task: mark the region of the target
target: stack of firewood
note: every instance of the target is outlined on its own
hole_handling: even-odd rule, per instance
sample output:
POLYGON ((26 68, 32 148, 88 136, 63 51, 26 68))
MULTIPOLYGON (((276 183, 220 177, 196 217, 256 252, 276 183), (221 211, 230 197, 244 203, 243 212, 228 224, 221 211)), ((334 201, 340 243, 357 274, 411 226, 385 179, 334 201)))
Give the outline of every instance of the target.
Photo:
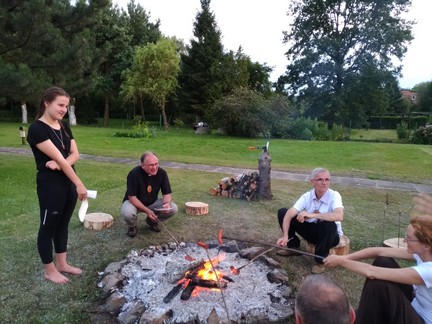
POLYGON ((231 198, 241 199, 245 199, 249 201, 257 197, 259 174, 258 172, 253 172, 251 173, 245 173, 237 176, 231 177, 226 177, 220 180, 218 186, 213 188, 210 188, 208 192, 214 196, 219 196, 231 198))

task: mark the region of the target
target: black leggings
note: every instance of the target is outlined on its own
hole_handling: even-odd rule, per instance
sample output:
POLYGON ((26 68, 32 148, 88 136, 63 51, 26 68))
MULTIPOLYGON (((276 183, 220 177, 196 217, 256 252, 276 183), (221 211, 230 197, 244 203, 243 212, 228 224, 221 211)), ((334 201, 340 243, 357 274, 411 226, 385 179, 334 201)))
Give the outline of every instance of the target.
POLYGON ((68 231, 68 225, 74 210, 77 200, 76 186, 70 182, 63 184, 55 184, 43 182, 38 182, 37 187, 40 209, 40 224, 37 241, 38 251, 44 265, 53 262, 53 244, 56 253, 63 253, 67 251, 68 231))

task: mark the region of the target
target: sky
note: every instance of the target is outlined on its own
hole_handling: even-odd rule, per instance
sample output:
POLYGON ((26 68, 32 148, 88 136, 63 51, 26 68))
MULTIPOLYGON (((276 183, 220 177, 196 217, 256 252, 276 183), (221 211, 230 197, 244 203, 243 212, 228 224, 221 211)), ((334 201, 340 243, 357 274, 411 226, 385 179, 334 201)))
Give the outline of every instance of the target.
MULTIPOLYGON (((284 54, 287 50, 287 46, 282 44, 283 32, 289 30, 289 19, 286 14, 290 0, 211 0, 210 6, 222 35, 222 41, 225 51, 231 50, 235 52, 241 45, 244 54, 249 56, 253 62, 265 63, 274 69, 271 75, 271 80, 276 81, 278 77, 284 73, 288 62, 284 54)), ((402 62, 403 66, 402 76, 399 80, 399 86, 406 89, 410 89, 418 83, 432 81, 432 66, 431 61, 432 49, 429 45, 432 31, 432 0, 412 0, 412 5, 407 18, 417 22, 413 29, 414 40, 408 46, 408 50, 402 62)), ((164 35, 180 37, 187 45, 193 36, 193 25, 196 15, 201 9, 200 0, 135 0, 136 4, 140 4, 150 15, 150 19, 153 23, 159 18, 161 23, 160 29, 164 35)), ((119 6, 125 8, 129 0, 113 0, 119 6)))

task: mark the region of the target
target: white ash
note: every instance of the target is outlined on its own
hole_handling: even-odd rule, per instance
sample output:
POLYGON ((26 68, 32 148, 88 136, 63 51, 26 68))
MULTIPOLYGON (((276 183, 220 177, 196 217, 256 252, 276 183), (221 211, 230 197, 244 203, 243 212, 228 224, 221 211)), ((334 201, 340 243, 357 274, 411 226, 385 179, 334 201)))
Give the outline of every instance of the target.
MULTIPOLYGON (((136 301, 143 301, 147 312, 161 316, 171 309, 173 313, 172 323, 187 322, 197 318, 201 323, 205 323, 211 312, 214 308, 220 318, 227 318, 226 312, 221 292, 216 289, 212 290, 208 289, 199 292, 198 296, 191 296, 189 300, 184 301, 180 299, 181 292, 168 303, 163 302, 164 297, 169 293, 192 263, 185 259, 186 253, 196 258, 197 262, 201 260, 208 261, 207 251, 197 246, 193 245, 172 251, 157 252, 150 256, 140 255, 135 251, 129 254, 129 262, 122 267, 121 274, 127 278, 119 292, 126 296, 127 302, 122 308, 122 312, 127 311, 136 301)), ((236 321, 246 317, 257 318, 265 316, 270 322, 286 318, 293 313, 285 294, 287 286, 269 282, 267 275, 272 269, 259 261, 254 261, 241 270, 239 274, 235 275, 230 272, 230 265, 239 268, 249 262, 247 259, 240 258, 238 253, 231 253, 219 252, 226 257, 215 268, 231 278, 235 282, 228 282, 227 287, 222 290, 228 309, 230 319, 236 321), (279 301, 276 306, 272 301, 279 301)), ((218 249, 208 249, 209 257, 213 259, 218 256, 218 249)))

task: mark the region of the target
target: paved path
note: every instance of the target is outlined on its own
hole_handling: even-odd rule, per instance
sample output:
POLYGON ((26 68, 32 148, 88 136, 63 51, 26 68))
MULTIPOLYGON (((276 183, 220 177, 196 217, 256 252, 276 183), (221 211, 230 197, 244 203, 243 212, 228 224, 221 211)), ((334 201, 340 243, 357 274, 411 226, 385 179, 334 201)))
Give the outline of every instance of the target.
MULTIPOLYGON (((332 176, 332 183, 339 183, 353 186, 368 187, 382 189, 398 190, 416 192, 426 192, 432 194, 432 186, 429 185, 410 183, 389 181, 347 177, 332 176)), ((161 166, 165 168, 171 168, 193 170, 222 173, 229 175, 241 174, 247 172, 252 172, 257 170, 235 168, 196 164, 191 164, 175 162, 161 162, 161 166)), ((109 157, 90 155, 84 154, 80 154, 80 158, 83 159, 109 163, 124 163, 133 165, 138 164, 138 159, 109 157)), ((270 172, 273 179, 278 179, 294 181, 300 181, 304 182, 308 181, 308 174, 291 173, 282 171, 274 171, 270 172)), ((25 154, 32 155, 31 149, 27 148, 0 147, 0 154, 25 154)))

